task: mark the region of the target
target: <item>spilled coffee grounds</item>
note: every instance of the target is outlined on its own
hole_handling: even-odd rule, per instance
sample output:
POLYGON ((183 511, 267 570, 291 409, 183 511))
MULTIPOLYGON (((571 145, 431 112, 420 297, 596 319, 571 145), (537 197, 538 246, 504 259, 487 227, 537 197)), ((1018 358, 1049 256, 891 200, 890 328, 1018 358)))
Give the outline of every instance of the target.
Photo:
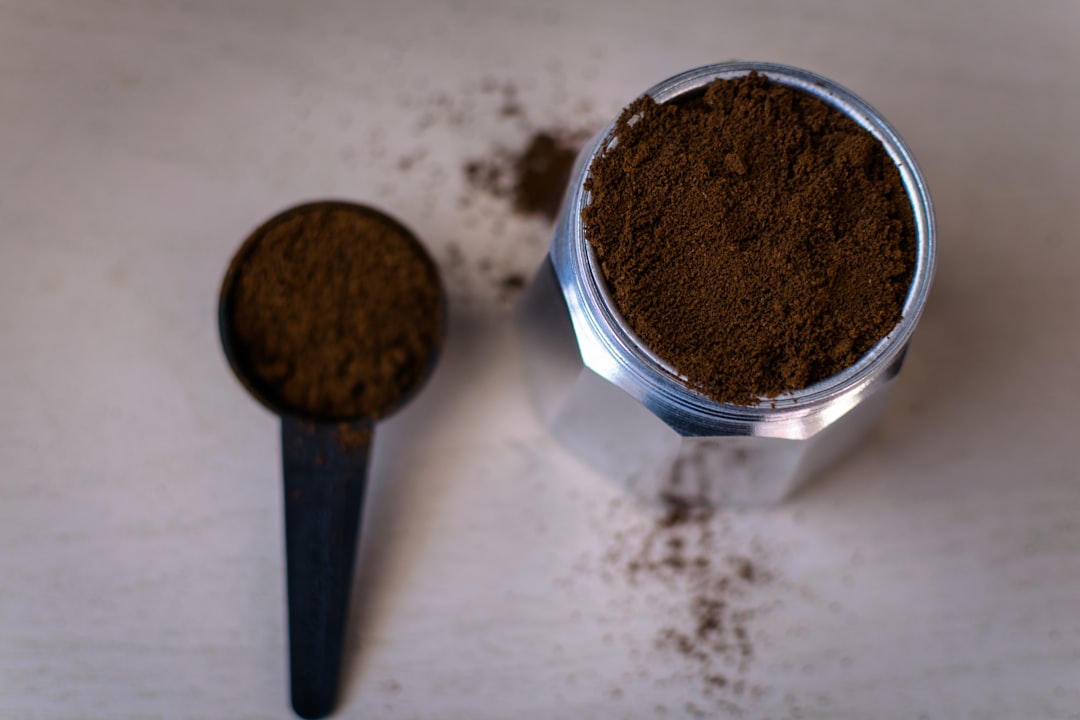
POLYGON ((514 206, 518 212, 528 214, 539 214, 552 221, 558 212, 562 197, 569 178, 577 151, 577 146, 546 132, 539 132, 534 135, 523 153, 515 161, 514 206))
MULTIPOLYGON (((708 504, 707 491, 699 476, 691 469, 677 463, 660 498, 663 510, 646 523, 617 531, 604 558, 605 568, 616 571, 611 580, 627 582, 627 592, 644 599, 657 592, 663 599, 662 606, 652 608, 665 618, 653 638, 652 649, 659 657, 652 669, 656 683, 688 682, 698 696, 678 717, 740 717, 765 689, 756 666, 761 642, 767 635, 767 621, 778 590, 784 581, 764 546, 735 532, 728 517, 708 504)), ((621 512, 621 499, 612 504, 612 512, 621 512)))
POLYGON ((717 401, 748 404, 818 382, 850 366, 898 323, 914 271, 916 245, 913 213, 898 171, 879 141, 852 120, 812 96, 753 73, 740 79, 714 81, 699 98, 659 105, 646 95, 624 110, 613 131, 617 142, 594 160, 585 184, 592 201, 583 211, 586 239, 594 248, 617 309, 642 341, 702 392, 717 401))
POLYGON ((403 226, 370 209, 345 203, 323 202, 300 206, 275 217, 255 231, 238 254, 237 275, 226 307, 231 316, 233 354, 238 362, 273 402, 303 415, 332 420, 381 415, 424 376, 432 354, 441 340, 443 323, 440 279, 436 269, 418 242, 403 226))
POLYGON ((498 150, 490 158, 469 161, 464 167, 465 177, 471 186, 498 197, 508 197, 512 202, 514 211, 521 216, 541 216, 549 221, 555 220, 580 143, 579 133, 556 133, 545 131, 537 131, 532 134, 524 148, 517 152, 498 150))

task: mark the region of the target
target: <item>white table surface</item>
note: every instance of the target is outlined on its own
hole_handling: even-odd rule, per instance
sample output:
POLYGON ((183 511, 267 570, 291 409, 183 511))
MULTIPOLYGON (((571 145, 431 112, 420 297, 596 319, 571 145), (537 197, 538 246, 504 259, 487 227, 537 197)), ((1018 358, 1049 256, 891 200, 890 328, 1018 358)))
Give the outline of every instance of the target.
POLYGON ((685 593, 603 577, 604 559, 619 531, 638 539, 651 514, 555 444, 533 417, 500 273, 531 272, 543 255, 548 228, 466 188, 464 162, 525 141, 527 128, 502 116, 485 82, 514 83, 530 127, 595 128, 646 87, 680 70, 733 57, 798 64, 831 77, 865 97, 896 125, 921 162, 936 204, 940 244, 936 283, 886 422, 866 446, 784 507, 718 517, 724 551, 754 547, 775 577, 757 600, 769 609, 753 621, 755 697, 740 702, 746 719, 1080 718, 1080 224, 1080 3, 858 0, 630 3, 463 0, 445 2, 0 1, 0 544, 0 719, 288 718, 278 425, 230 376, 215 335, 215 294, 232 251, 256 223, 299 200, 335 195, 380 205, 413 227, 445 267, 453 310, 444 360, 418 401, 379 428, 340 718, 468 720, 687 717, 697 705, 716 718, 734 713, 708 705, 684 660, 653 645, 657 630, 687 607, 685 593))

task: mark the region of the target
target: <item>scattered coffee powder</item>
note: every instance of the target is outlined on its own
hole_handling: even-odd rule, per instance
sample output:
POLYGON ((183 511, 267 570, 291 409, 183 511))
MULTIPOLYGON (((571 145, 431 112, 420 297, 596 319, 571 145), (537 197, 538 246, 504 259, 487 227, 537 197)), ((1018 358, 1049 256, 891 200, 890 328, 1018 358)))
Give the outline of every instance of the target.
POLYGON ((568 143, 545 131, 534 134, 523 153, 515 161, 514 207, 518 212, 541 215, 551 221, 556 217, 577 153, 577 145, 568 143))
POLYGON ((646 95, 633 103, 620 115, 613 133, 617 141, 593 161, 586 183, 592 202, 583 210, 586 238, 594 248, 617 309, 642 341, 702 392, 717 401, 746 404, 810 385, 848 367, 897 325, 913 275, 916 245, 913 215, 900 175, 877 138, 821 100, 753 73, 740 79, 713 81, 699 98, 659 105, 646 95))
POLYGON ((580 143, 580 133, 559 133, 548 131, 537 131, 532 134, 523 149, 517 152, 498 150, 489 159, 469 161, 464 168, 467 181, 472 186, 493 195, 510 199, 517 214, 526 216, 537 215, 553 222, 558 212, 580 143))
MULTIPOLYGON (((767 689, 755 665, 771 608, 783 583, 771 556, 756 539, 743 536, 733 524, 731 517, 710 507, 698 474, 693 469, 676 467, 668 480, 659 511, 643 524, 621 525, 611 536, 611 542, 602 560, 601 576, 609 583, 625 583, 627 597, 647 602, 650 614, 664 618, 651 642, 651 664, 640 667, 640 678, 651 677, 658 685, 689 683, 703 717, 740 715, 767 689)), ((610 532, 607 523, 626 516, 622 498, 611 503, 603 528, 610 532)))
POLYGON ((421 380, 442 337, 443 318, 441 288, 437 270, 415 238, 405 228, 374 210, 344 203, 325 202, 301 206, 281 214, 257 229, 238 254, 232 296, 228 299, 234 355, 260 385, 260 390, 275 402, 295 412, 324 419, 375 417, 389 410, 398 398, 421 380))

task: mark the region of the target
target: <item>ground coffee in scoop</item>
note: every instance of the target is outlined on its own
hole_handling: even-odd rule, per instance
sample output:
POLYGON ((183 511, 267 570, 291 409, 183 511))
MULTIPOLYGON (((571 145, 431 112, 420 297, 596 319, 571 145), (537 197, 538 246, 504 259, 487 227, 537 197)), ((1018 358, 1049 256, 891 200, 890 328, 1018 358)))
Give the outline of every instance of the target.
POLYGON ((274 402, 303 415, 329 419, 375 417, 393 408, 397 399, 423 376, 442 337, 443 315, 438 272, 418 243, 405 228, 378 212, 346 203, 324 202, 301 206, 278 216, 256 230, 241 250, 233 292, 229 304, 236 356, 274 402))

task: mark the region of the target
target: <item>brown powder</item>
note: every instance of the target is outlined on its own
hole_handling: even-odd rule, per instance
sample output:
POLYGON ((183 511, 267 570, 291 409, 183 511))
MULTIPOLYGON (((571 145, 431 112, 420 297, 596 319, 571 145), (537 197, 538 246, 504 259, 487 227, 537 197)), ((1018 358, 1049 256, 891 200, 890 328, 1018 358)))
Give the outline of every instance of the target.
POLYGON ((668 490, 662 495, 662 512, 625 561, 623 548, 614 548, 608 556, 611 561, 623 562, 632 586, 659 583, 668 595, 684 598, 685 606, 655 637, 656 650, 680 657, 698 682, 702 696, 720 710, 737 714, 743 710, 744 694, 761 692, 761 687, 748 682, 755 655, 754 624, 768 612, 765 600, 775 575, 766 569, 762 548, 755 546, 734 552, 732 537, 723 537, 724 518, 707 504, 705 495, 689 487, 696 478, 683 477, 683 471, 676 469, 668 481, 668 490))
POLYGON ((540 132, 533 135, 524 152, 516 158, 514 169, 515 180, 513 197, 515 209, 520 213, 541 215, 549 220, 555 220, 573 165, 578 147, 547 132, 540 132))
POLYGON ((914 219, 900 175, 879 141, 847 117, 812 96, 753 74, 739 79, 712 82, 701 97, 678 103, 658 104, 648 97, 639 98, 622 113, 613 132, 617 142, 594 161, 585 185, 593 199, 583 212, 587 240, 594 248, 617 308, 640 339, 702 392, 717 401, 749 404, 815 383, 850 366, 898 323, 913 274, 915 254, 914 219))
POLYGON ((581 133, 565 133, 550 131, 536 131, 531 135, 523 148, 518 151, 495 150, 489 158, 469 161, 464 168, 466 178, 471 186, 498 197, 509 198, 517 215, 540 216, 552 222, 558 212, 581 140, 581 133))
POLYGON ((524 288, 526 281, 524 274, 511 272, 504 275, 500 280, 500 284, 503 290, 509 293, 518 291, 524 288))
POLYGON ((396 400, 423 378, 441 340, 443 321, 441 286, 437 270, 415 238, 405 228, 373 210, 344 203, 324 202, 301 206, 281 214, 257 229, 238 254, 232 293, 228 300, 234 358, 268 399, 294 412, 323 419, 377 417, 391 409, 396 400))
POLYGON ((353 448, 369 446, 372 438, 371 428, 366 426, 355 426, 348 423, 340 423, 338 426, 337 435, 339 443, 343 451, 353 448))

